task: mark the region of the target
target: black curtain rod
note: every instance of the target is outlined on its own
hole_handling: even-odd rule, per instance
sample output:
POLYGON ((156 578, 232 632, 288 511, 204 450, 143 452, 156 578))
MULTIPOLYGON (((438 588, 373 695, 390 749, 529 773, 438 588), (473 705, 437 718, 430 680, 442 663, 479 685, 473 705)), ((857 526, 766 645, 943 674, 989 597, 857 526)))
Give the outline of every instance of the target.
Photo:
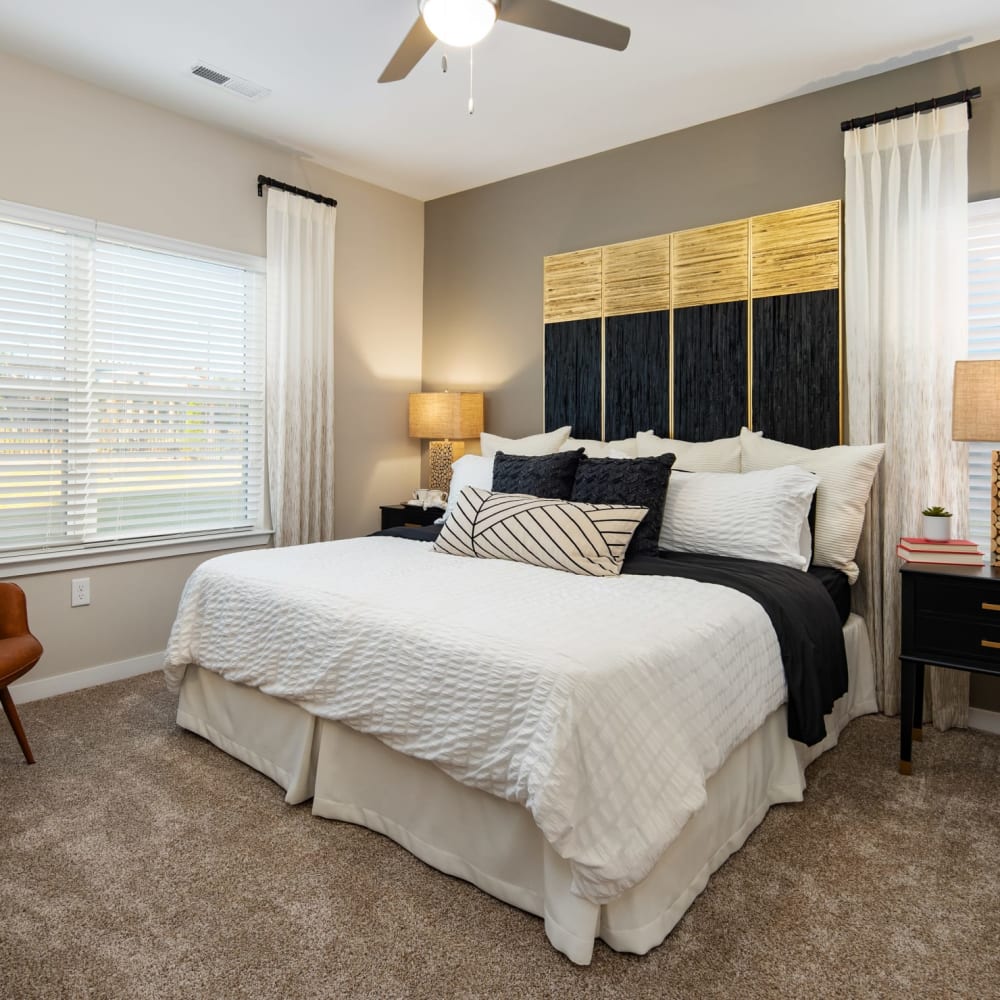
POLYGON ((263 196, 263 186, 271 187, 310 199, 325 205, 336 207, 338 202, 334 199, 302 189, 260 174, 257 179, 257 192, 259 197, 263 196))
POLYGON ((981 86, 977 86, 952 94, 884 111, 871 115, 842 121, 840 126, 841 132, 868 127, 874 124, 910 116, 937 108, 963 103, 968 104, 968 113, 970 120, 972 116, 971 100, 981 97, 981 86))

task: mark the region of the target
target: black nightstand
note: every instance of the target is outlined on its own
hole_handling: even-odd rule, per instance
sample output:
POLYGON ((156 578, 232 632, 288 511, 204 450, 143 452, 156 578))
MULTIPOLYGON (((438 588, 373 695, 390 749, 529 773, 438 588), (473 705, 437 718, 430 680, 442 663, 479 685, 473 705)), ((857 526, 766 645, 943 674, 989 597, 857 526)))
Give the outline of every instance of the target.
POLYGON ((425 510, 421 507, 403 504, 381 506, 381 529, 409 526, 426 526, 432 524, 445 513, 441 508, 433 507, 425 510))
POLYGON ((1000 570, 989 567, 965 567, 907 563, 902 566, 901 657, 901 698, 900 773, 911 774, 912 739, 922 739, 922 717, 918 717, 923 704, 924 664, 1000 676, 1000 570))

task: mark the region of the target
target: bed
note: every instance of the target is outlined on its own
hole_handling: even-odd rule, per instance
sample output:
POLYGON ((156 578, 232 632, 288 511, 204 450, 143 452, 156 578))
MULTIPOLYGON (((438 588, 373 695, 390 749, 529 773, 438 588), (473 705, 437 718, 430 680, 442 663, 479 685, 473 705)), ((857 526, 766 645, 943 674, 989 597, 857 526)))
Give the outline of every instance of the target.
MULTIPOLYGON (((542 918, 549 942, 576 964, 589 964, 597 938, 620 951, 643 954, 663 941, 720 865, 745 842, 773 804, 802 800, 806 765, 834 744, 850 719, 877 710, 868 629, 849 609, 853 561, 881 448, 841 448, 840 202, 545 258, 544 265, 544 433, 514 443, 482 434, 483 456, 466 455, 453 465, 451 504, 467 488, 556 498, 559 493, 499 486, 485 446, 535 457, 583 447, 589 460, 677 461, 665 494, 660 483, 651 551, 626 559, 620 576, 601 580, 497 559, 461 558, 434 551, 434 529, 403 530, 323 545, 225 556, 202 565, 186 587, 168 649, 167 681, 179 691, 177 723, 278 782, 290 803, 308 801, 317 816, 358 824, 390 837, 424 862, 542 918), (764 537, 748 551, 748 511, 777 511, 787 495, 747 485, 793 466, 815 496, 813 549, 801 532, 805 509, 780 534, 786 565, 773 565, 777 549, 764 537)), ((598 493, 584 501, 633 503, 598 493)))
POLYGON ((742 845, 773 803, 802 800, 806 764, 832 745, 850 718, 876 710, 868 631, 845 604, 843 578, 715 557, 688 556, 630 560, 615 581, 585 579, 537 567, 435 554, 428 530, 380 533, 379 537, 226 556, 203 564, 186 587, 168 651, 167 681, 179 691, 177 722, 280 784, 291 804, 311 799, 314 815, 359 824, 388 836, 430 865, 542 918, 548 940, 575 963, 588 964, 598 937, 617 950, 642 953, 661 943, 718 867, 742 845), (798 676, 790 685, 789 658, 808 672, 804 650, 835 647, 843 656, 821 677, 798 676), (626 651, 615 671, 602 668, 612 651, 626 651), (669 684, 658 675, 669 660, 669 684), (716 692, 703 699, 701 682, 716 692))

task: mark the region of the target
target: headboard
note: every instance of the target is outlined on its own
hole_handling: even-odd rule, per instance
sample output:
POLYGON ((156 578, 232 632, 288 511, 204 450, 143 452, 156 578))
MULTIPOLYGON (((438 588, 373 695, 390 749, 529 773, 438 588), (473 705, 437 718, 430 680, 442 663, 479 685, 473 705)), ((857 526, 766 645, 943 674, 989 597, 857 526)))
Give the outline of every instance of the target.
POLYGON ((706 227, 545 257, 544 262, 544 418, 546 431, 570 423, 575 437, 613 440, 651 429, 659 435, 695 441, 732 436, 744 425, 777 439, 813 448, 842 443, 841 202, 835 201, 706 227))

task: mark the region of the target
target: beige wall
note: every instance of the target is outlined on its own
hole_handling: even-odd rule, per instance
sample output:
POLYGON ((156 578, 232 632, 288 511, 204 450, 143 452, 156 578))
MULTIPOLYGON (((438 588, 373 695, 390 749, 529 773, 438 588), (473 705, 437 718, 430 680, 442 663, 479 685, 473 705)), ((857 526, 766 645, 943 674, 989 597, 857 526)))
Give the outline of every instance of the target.
MULTIPOLYGON (((335 309, 336 533, 342 538, 377 529, 378 506, 407 496, 419 477, 419 447, 406 437, 406 393, 421 386, 423 203, 311 164, 291 152, 213 127, 86 84, 17 58, 0 54, 0 122, 3 128, 0 162, 0 199, 20 202, 177 238, 259 255, 265 254, 265 200, 257 198, 255 180, 260 172, 337 198, 335 309)), ((20 578, 30 600, 31 624, 48 652, 26 681, 163 650, 183 581, 200 560, 186 557, 20 578), (90 575, 93 601, 89 608, 69 609, 69 576, 90 575)))
MULTIPOLYGON (((985 96, 975 104, 970 136, 970 193, 973 200, 1000 195, 1000 42, 972 49, 430 202, 427 206, 424 269, 424 388, 487 389, 487 430, 512 437, 540 431, 542 423, 542 259, 545 255, 652 235, 844 197, 841 120, 981 85, 985 96)), ((1000 710, 1000 690, 986 692, 989 679, 974 677, 974 704, 1000 710)), ((662 100, 683 99, 683 95, 660 95, 662 100)))
POLYGON ((29 683, 86 668, 164 651, 184 583, 204 557, 191 555, 107 566, 56 572, 15 578, 27 595, 30 628, 42 643, 45 651, 41 661, 20 683, 29 683), (70 608, 70 580, 77 577, 89 577, 91 582, 91 606, 70 608))

